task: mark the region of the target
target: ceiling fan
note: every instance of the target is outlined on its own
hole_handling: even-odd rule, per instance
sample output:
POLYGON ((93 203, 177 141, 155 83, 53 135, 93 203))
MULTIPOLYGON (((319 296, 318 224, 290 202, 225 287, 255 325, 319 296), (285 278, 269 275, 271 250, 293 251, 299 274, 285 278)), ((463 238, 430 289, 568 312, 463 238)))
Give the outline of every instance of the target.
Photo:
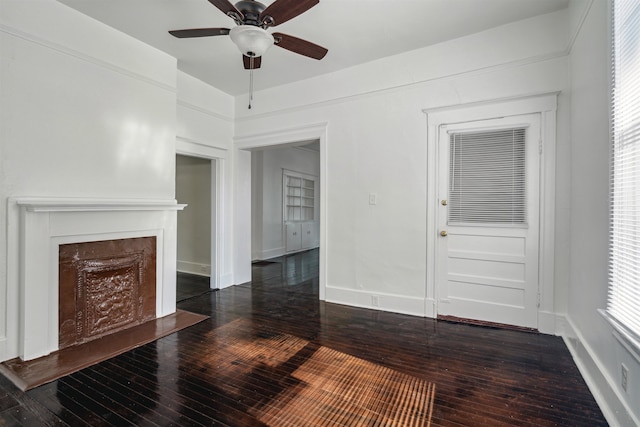
POLYGON ((260 68, 262 56, 270 46, 275 45, 295 53, 318 60, 322 59, 328 52, 326 48, 296 37, 277 32, 269 33, 267 29, 283 23, 305 12, 317 4, 320 0, 276 0, 268 7, 256 0, 241 0, 234 4, 226 0, 207 0, 213 5, 235 21, 237 26, 231 29, 225 28, 199 28, 168 31, 172 35, 179 38, 186 38, 229 35, 233 42, 237 45, 243 56, 244 68, 251 70, 260 68))

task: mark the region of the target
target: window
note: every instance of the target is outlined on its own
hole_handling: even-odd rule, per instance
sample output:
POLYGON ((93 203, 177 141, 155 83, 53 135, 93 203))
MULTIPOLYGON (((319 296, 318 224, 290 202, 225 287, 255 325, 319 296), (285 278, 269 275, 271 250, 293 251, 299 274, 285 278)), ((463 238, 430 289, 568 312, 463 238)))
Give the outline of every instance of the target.
POLYGON ((640 54, 638 37, 640 30, 640 3, 636 0, 615 0, 613 13, 612 80, 612 129, 611 184, 611 224, 609 274, 609 290, 607 306, 607 313, 622 330, 636 342, 640 342, 640 110, 638 106, 640 98, 640 54))
POLYGON ((448 224, 481 223, 492 223, 506 225, 526 225, 526 194, 525 145, 526 127, 478 132, 456 133, 450 134, 450 163, 448 224))

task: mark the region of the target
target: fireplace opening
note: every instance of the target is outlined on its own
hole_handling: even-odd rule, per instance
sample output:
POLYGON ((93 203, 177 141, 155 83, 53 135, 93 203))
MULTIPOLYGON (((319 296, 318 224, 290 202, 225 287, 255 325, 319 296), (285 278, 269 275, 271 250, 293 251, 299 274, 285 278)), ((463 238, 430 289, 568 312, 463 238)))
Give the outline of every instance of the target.
POLYGON ((87 342, 118 331, 155 319, 156 315, 156 236, 77 243, 59 245, 59 349, 87 342))

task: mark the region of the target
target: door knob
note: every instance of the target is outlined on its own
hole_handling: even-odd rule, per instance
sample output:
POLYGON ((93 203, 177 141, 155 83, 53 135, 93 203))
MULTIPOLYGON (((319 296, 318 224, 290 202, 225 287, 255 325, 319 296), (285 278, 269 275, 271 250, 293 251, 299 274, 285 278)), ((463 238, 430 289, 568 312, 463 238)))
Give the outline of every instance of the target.
POLYGON ((442 230, 440 233, 441 236, 444 237, 448 235, 447 231, 446 230, 442 230))
POLYGON ((447 206, 448 203, 446 199, 442 199, 444 200, 441 200, 441 205, 443 206, 447 206))

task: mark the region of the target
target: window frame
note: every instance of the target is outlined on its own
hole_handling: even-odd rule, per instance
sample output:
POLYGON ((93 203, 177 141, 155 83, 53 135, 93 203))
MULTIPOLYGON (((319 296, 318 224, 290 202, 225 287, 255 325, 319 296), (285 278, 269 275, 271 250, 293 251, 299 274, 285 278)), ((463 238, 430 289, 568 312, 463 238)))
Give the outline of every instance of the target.
MULTIPOLYGON (((640 356, 640 274, 628 266, 640 262, 640 253, 633 254, 634 249, 640 249, 640 237, 626 238, 629 232, 640 232, 640 225, 628 227, 626 222, 636 214, 640 215, 640 209, 632 198, 640 195, 640 160, 633 161, 634 155, 640 152, 640 136, 636 136, 631 129, 640 128, 640 112, 633 112, 634 106, 624 100, 640 96, 640 87, 628 83, 628 75, 637 75, 640 68, 640 54, 633 65, 629 66, 629 50, 625 49, 626 36, 638 37, 640 33, 640 19, 633 30, 627 33, 627 29, 619 32, 622 18, 616 18, 619 4, 623 7, 624 0, 613 0, 611 11, 611 113, 610 120, 611 148, 610 171, 610 214, 609 253, 608 267, 609 273, 607 305, 605 310, 599 310, 614 328, 614 336, 629 350, 640 356), (628 161, 632 161, 630 178, 621 172, 629 167, 628 161), (631 144, 638 148, 633 148, 629 151, 631 144), (627 261, 629 255, 633 261, 627 261), (628 141, 629 134, 633 140, 628 141)), ((635 14, 640 15, 640 4, 635 4, 635 14)), ((640 83, 640 78, 635 77, 635 83, 640 83)))

